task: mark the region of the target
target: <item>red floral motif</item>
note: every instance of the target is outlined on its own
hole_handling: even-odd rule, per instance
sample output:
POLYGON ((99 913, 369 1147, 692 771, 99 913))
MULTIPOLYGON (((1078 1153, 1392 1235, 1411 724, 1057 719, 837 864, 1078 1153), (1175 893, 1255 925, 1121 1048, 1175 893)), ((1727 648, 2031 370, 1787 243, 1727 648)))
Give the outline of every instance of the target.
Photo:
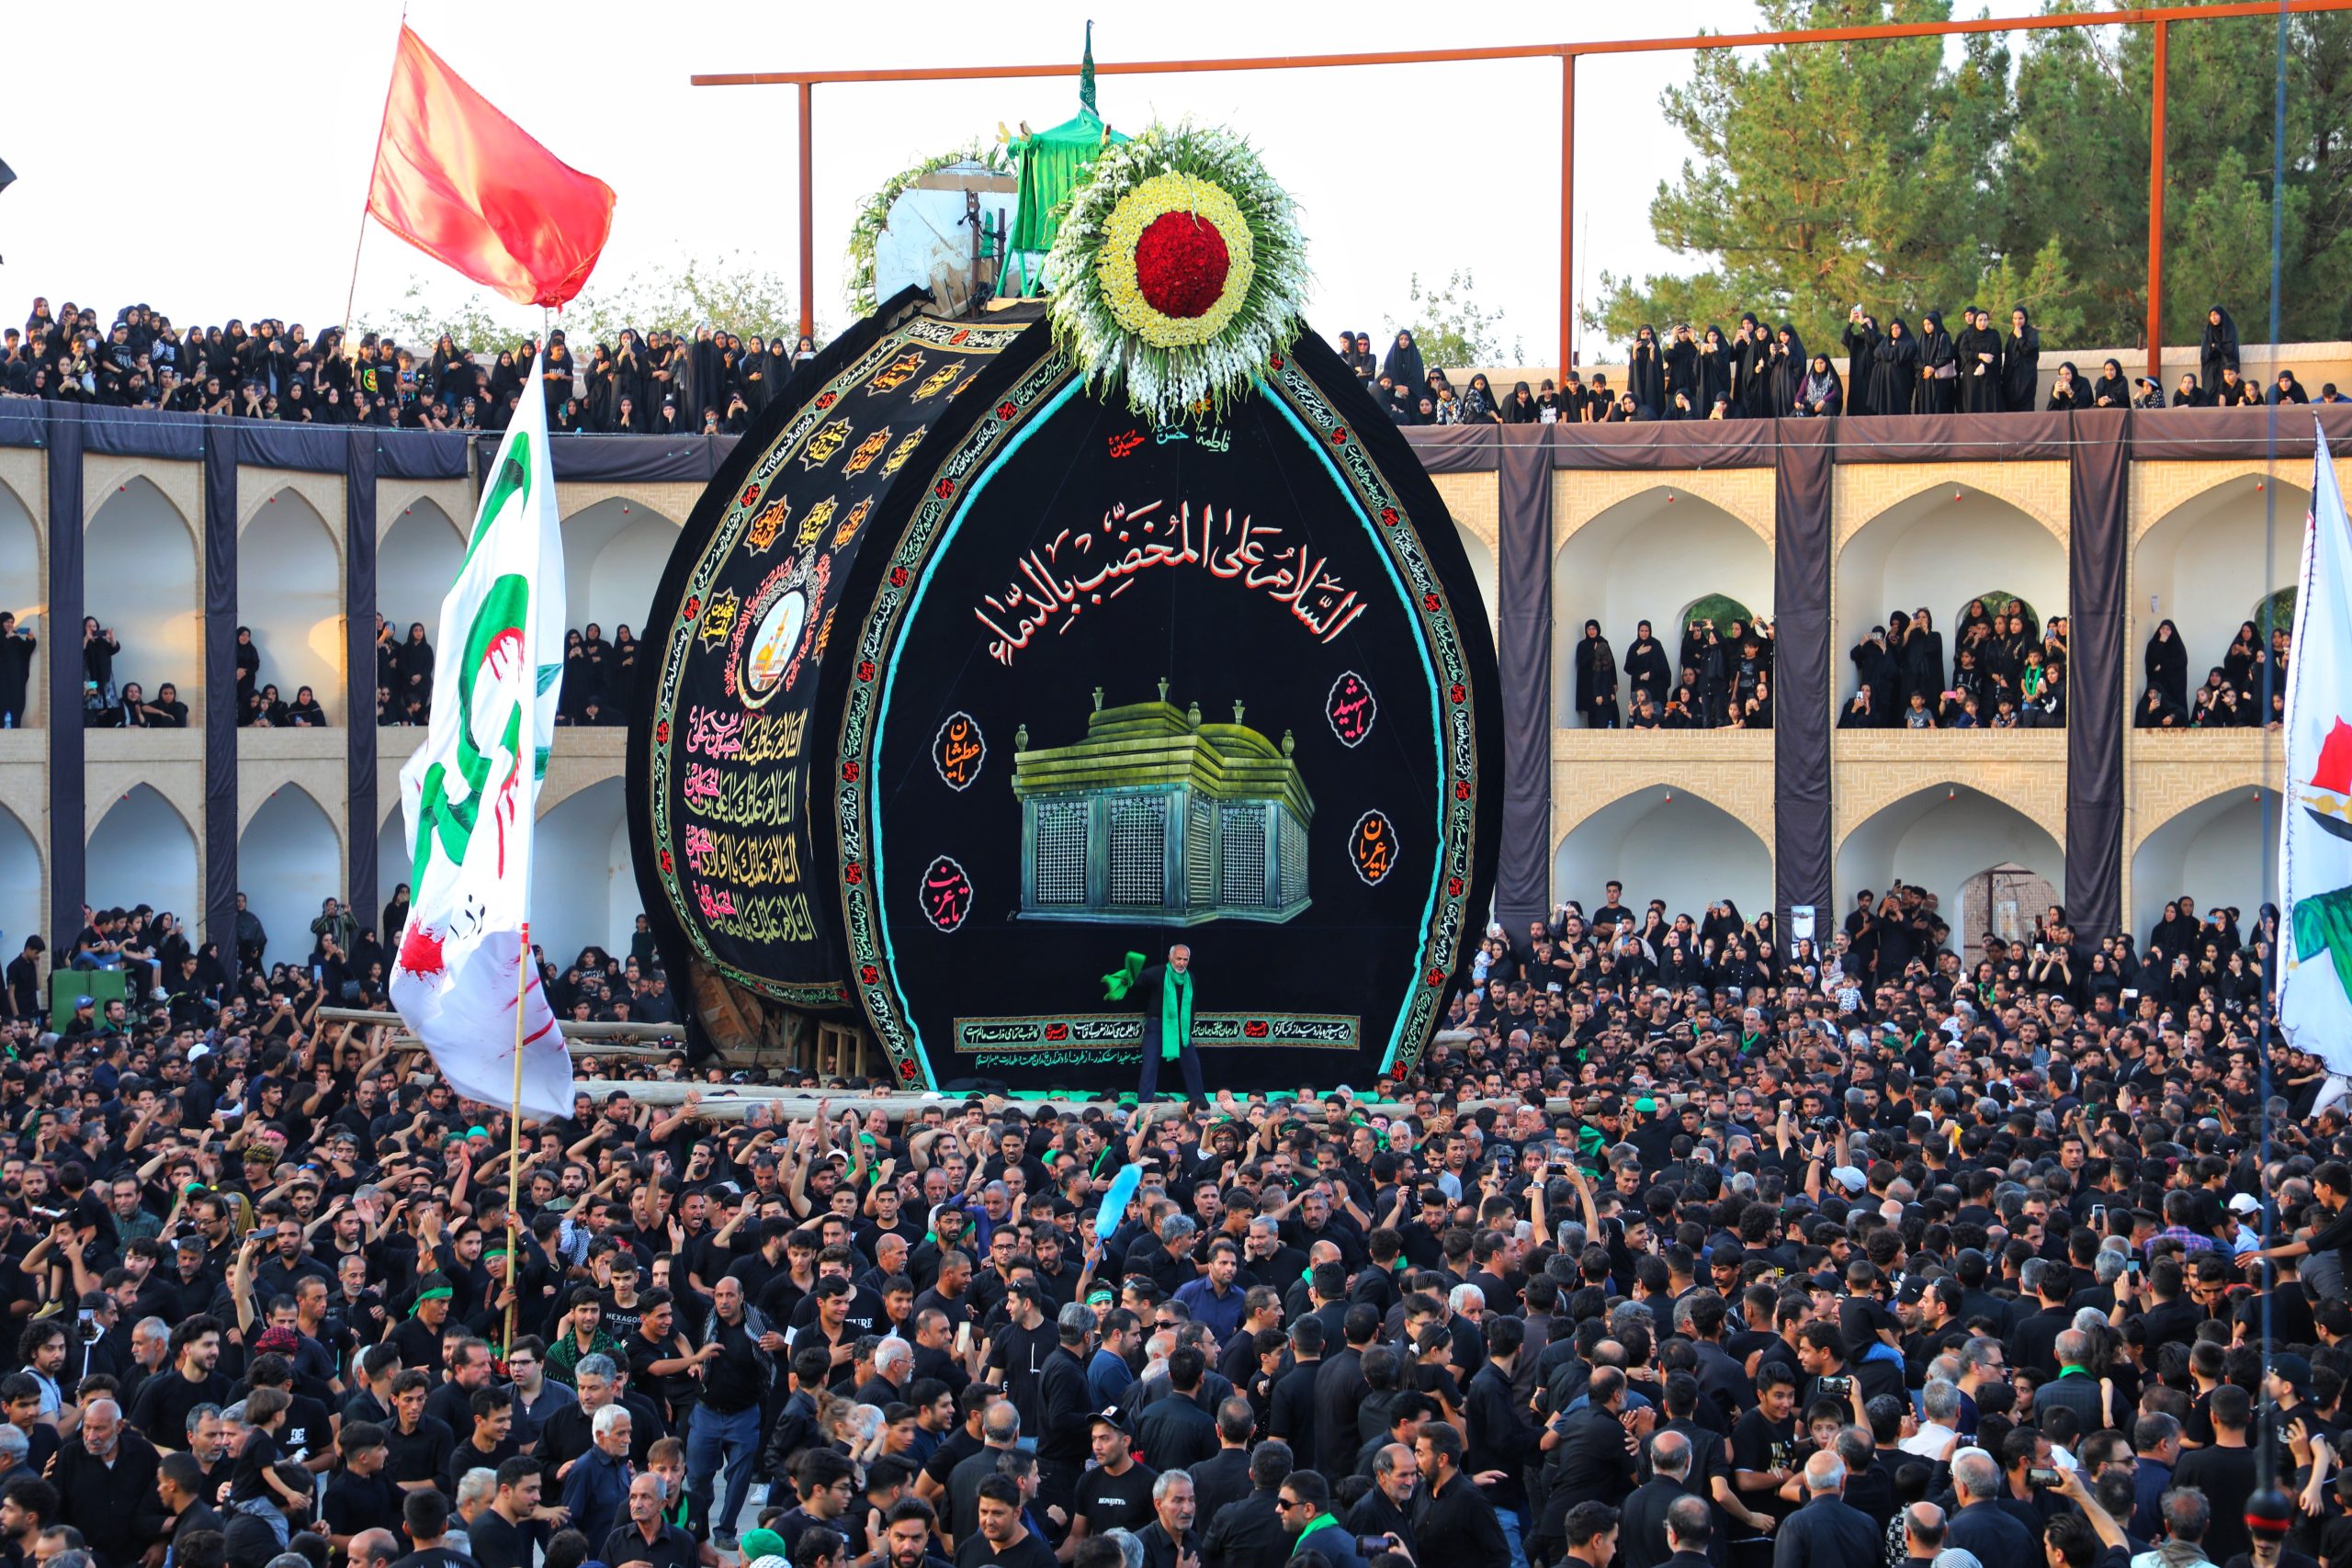
POLYGON ((857 781, 860 772, 859 764, 854 761, 846 761, 842 764, 841 774, 844 782, 854 783, 857 781))
POLYGON ((1464 880, 1460 876, 1449 877, 1448 886, 1448 897, 1458 897, 1463 895, 1464 887, 1464 880))
POLYGON ((1438 595, 1434 592, 1423 595, 1424 607, 1429 611, 1435 612, 1439 610, 1441 602, 1438 595))
POLYGON ((683 615, 685 619, 692 620, 697 615, 701 605, 701 601, 698 596, 690 596, 683 607, 683 615))
POLYGON ((820 395, 815 401, 815 406, 819 411, 828 410, 838 400, 835 393, 829 391, 820 395))
POLYGON ((1432 987, 1442 987, 1445 978, 1443 970, 1433 966, 1424 976, 1424 983, 1432 987))
POLYGON ((1205 314, 1219 299, 1230 273, 1230 257, 1225 238, 1214 224, 1191 212, 1170 211, 1154 220, 1137 239, 1135 259, 1137 286, 1147 303, 1163 315, 1193 320, 1205 314))
POLYGON ((917 1069, 915 1064, 910 1060, 902 1060, 899 1065, 899 1075, 902 1078, 911 1081, 917 1077, 917 1069))
POLYGON ((1466 801, 1469 797, 1471 792, 1469 783, 1465 780, 1457 782, 1454 786, 1454 795, 1457 801, 1466 801))
POLYGON ((1331 434, 1331 439, 1335 446, 1344 446, 1349 438, 1349 434, 1345 427, 1336 427, 1331 434))
POLYGON ((670 739, 671 727, 667 720, 658 721, 655 730, 656 744, 666 745, 670 739))
POLYGON ((872 660, 861 660, 857 667, 857 679, 861 682, 869 682, 875 677, 876 666, 872 660))
POLYGON ((1398 511, 1393 507, 1385 507, 1381 511, 1380 519, 1385 526, 1393 527, 1396 526, 1400 519, 1398 511))
POLYGON ((1466 701, 1466 689, 1463 683, 1455 682, 1450 686, 1450 699, 1456 706, 1466 701))
POLYGON ((877 966, 869 964, 862 966, 860 972, 861 984, 871 986, 878 983, 879 975, 877 966))
POLYGON ((889 575, 889 581, 893 587, 904 587, 908 580, 906 570, 901 566, 894 566, 889 575))
POLYGON ((944 500, 950 498, 954 492, 955 485, 950 479, 942 478, 934 487, 934 492, 938 498, 944 500))
POLYGON ((862 885, 863 877, 862 863, 854 861, 847 863, 843 869, 844 882, 854 886, 862 885))
POLYGON ((1279 370, 1284 367, 1284 360, 1279 353, 1271 357, 1270 364, 1272 368, 1279 370))
POLYGON ((674 872, 674 862, 672 852, 665 848, 660 853, 659 860, 662 870, 666 875, 674 872))
POLYGON ((1009 400, 998 405, 996 412, 1001 419, 1010 420, 1018 413, 1017 404, 1009 400))
POLYGON ((949 343, 951 346, 963 344, 968 340, 970 333, 969 329, 958 329, 950 338, 949 343))

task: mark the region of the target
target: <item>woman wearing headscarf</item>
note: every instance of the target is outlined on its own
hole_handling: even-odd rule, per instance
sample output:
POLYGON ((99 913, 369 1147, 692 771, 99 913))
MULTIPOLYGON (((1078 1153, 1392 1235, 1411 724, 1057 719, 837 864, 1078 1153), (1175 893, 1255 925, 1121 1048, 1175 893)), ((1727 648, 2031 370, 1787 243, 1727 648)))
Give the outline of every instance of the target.
POLYGON ((2086 406, 2096 408, 2127 408, 2132 402, 2131 384, 2124 376, 2120 362, 2111 357, 2102 361, 2100 375, 2090 384, 2086 406))
POLYGON ((1583 637, 1575 647, 1574 700, 1577 711, 1584 716, 1588 728, 1616 728, 1619 722, 1618 670, 1613 654, 1597 620, 1587 620, 1583 637))
POLYGON ((1474 424, 1499 423, 1504 422, 1487 378, 1482 371, 1472 375, 1467 389, 1460 400, 1460 423, 1474 424))
POLYGON ((249 701, 256 689, 260 658, 248 626, 241 626, 235 628, 233 656, 238 703, 242 705, 249 701))
POLYGON ((1792 322, 1783 322, 1775 332, 1770 352, 1770 412, 1776 418, 1793 415, 1806 372, 1807 359, 1804 344, 1792 322))
POLYGON ((1898 695, 1901 705, 1908 706, 1911 696, 1921 695, 1931 709, 1937 703, 1944 685, 1944 645, 1941 634, 1933 628, 1929 610, 1925 605, 1918 608, 1905 634, 1900 655, 1900 685, 1898 695))
POLYGON ((2280 369, 2267 400, 2271 405, 2294 404, 2309 404, 2309 396, 2290 369, 2280 369))
POLYGON ((1799 417, 1834 417, 1842 411, 1844 389, 1840 378, 1826 354, 1816 354, 1811 357, 1806 374, 1797 392, 1793 414, 1799 417))
POLYGON ((1849 389, 1847 400, 1848 412, 1861 417, 1885 411, 1876 399, 1875 366, 1882 335, 1876 320, 1857 304, 1851 307, 1840 340, 1847 351, 1849 389))
POLYGON ((1698 345, 1698 406, 1702 417, 1712 417, 1718 402, 1726 404, 1726 414, 1736 415, 1737 410, 1730 406, 1733 377, 1731 347, 1719 327, 1710 323, 1702 334, 1698 345))
POLYGON ((1919 370, 1919 344, 1901 318, 1893 318, 1872 346, 1871 370, 1870 410, 1880 415, 1907 415, 1913 412, 1913 400, 1919 370))
POLYGON ((2185 712, 2188 703, 2186 651, 2176 625, 2170 618, 2161 621, 2146 646, 2143 661, 2148 688, 2162 692, 2174 711, 2185 712))
POLYGON ((1928 414, 1951 413, 1957 410, 1957 351, 1952 337, 1944 328, 1939 311, 1924 311, 1917 339, 1919 346, 1919 367, 1915 388, 1914 412, 1928 414))
POLYGON ((2199 345, 2199 367, 2202 386, 2210 389, 2222 384, 2223 369, 2241 370, 2239 333, 2228 311, 2216 302, 2209 310, 2199 345))
POLYGON ((1651 621, 1645 619, 1638 623, 1636 639, 1629 647, 1624 661, 1624 671, 1629 682, 1631 699, 1637 708, 1643 696, 1649 696, 1662 711, 1668 701, 1674 672, 1669 667, 1662 646, 1654 635, 1651 621))
POLYGON ((1666 382, 1663 352, 1653 327, 1645 323, 1638 328, 1629 353, 1626 389, 1647 418, 1664 418, 1668 406, 1665 395, 1666 382))
POLYGON ((2000 337, 1991 330, 1989 313, 1980 307, 1971 305, 1963 313, 1966 324, 1955 340, 1959 374, 1961 412, 1971 413, 1997 412, 2002 409, 2003 346, 2000 337))
POLYGON ((424 703, 429 713, 435 658, 422 622, 413 622, 399 654, 401 707, 413 700, 424 703))
POLYGON ((2171 397, 2170 407, 2211 407, 2211 400, 2194 372, 2183 372, 2171 397))
POLYGON ((1770 416, 1769 380, 1770 359, 1769 336, 1752 311, 1745 311, 1739 319, 1731 345, 1731 400, 1734 418, 1760 418, 1770 416))
POLYGON ((2003 345, 2003 408, 2007 412, 2028 412, 2032 409, 2038 385, 2039 365, 2041 347, 2039 331, 2031 324, 2027 310, 2020 304, 2011 310, 2011 331, 2003 345))
POLYGON ((1409 331, 1399 330, 1380 368, 1398 387, 1408 389, 1411 396, 1418 396, 1425 382, 1426 373, 1422 357, 1409 331))
POLYGON ((1700 358, 1697 342, 1688 323, 1676 326, 1672 339, 1661 355, 1664 367, 1663 398, 1658 406, 1661 416, 1669 419, 1702 419, 1707 412, 1700 386, 1700 358))
POLYGON ((1505 400, 1501 412, 1503 423, 1510 424, 1530 424, 1541 423, 1541 408, 1525 380, 1516 382, 1510 396, 1505 400))
POLYGON ((2161 410, 2166 406, 2166 396, 2160 383, 2152 378, 2142 376, 2132 379, 2132 385, 2136 394, 2131 403, 2132 408, 2144 410, 2161 410))
POLYGON ((2045 412, 2069 411, 2087 405, 2087 387, 2080 378, 2073 362, 2062 362, 2045 404, 2045 412))

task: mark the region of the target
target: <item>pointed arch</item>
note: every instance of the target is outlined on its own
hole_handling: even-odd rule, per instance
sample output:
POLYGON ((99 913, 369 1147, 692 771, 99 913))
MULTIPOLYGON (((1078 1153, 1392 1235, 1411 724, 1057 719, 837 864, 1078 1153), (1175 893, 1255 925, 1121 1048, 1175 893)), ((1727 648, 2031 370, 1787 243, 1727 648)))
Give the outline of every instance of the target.
POLYGON ((0 802, 0 931, 5 931, 11 960, 26 936, 42 931, 48 923, 43 898, 46 881, 43 846, 22 818, 7 805, 0 802))
POLYGON ((1769 614, 1773 593, 1773 569, 1769 536, 1747 519, 1678 481, 1650 483, 1606 505, 1564 534, 1554 556, 1555 681, 1556 722, 1565 727, 1580 723, 1575 708, 1575 649, 1588 620, 1599 621, 1619 665, 1621 709, 1624 703, 1623 662, 1642 620, 1649 620, 1671 666, 1680 651, 1681 628, 1667 618, 1690 601, 1691 563, 1705 561, 1710 591, 1727 593, 1762 614, 1769 614))
POLYGON ((1833 658, 1840 702, 1853 694, 1859 681, 1849 653, 1897 609, 1908 615, 1924 606, 1943 640, 1941 679, 1948 681, 1957 651, 1954 634, 1966 605, 1988 576, 1997 574, 2006 591, 2021 595, 2045 617, 2064 613, 2069 582, 2064 527, 1996 490, 1972 480, 1927 481, 1878 508, 1839 543, 1834 577, 1833 605, 1837 629, 1833 658))
POLYGON ((2256 468, 2229 474, 2151 517, 2133 540, 2129 686, 2134 698, 2145 691, 2144 649, 2163 620, 2174 620, 2188 662, 2190 692, 2202 683, 2206 671, 2222 664, 2236 632, 2260 600, 2296 581, 2303 524, 2312 500, 2308 486, 2256 468))
POLYGON ((2291 795, 2266 789, 2257 782, 2237 782, 2180 807, 2151 828, 2133 850, 2131 864, 2131 931, 2144 944, 2166 903, 2185 894, 2193 897, 2199 912, 2217 906, 2238 908, 2243 930, 2266 900, 2274 898, 2282 811, 2296 809, 2291 795))
POLYGON ((628 625, 640 638, 645 633, 648 609, 681 526, 663 513, 633 497, 613 495, 564 517, 561 525, 565 554, 567 628, 579 629, 595 622, 609 643, 619 626, 628 625))
MULTIPOLYGON (((28 726, 40 723, 44 708, 47 660, 52 631, 46 624, 46 563, 42 526, 13 487, 0 479, 0 611, 12 615, 37 638, 33 662, 28 671, 25 710, 17 723, 28 726)), ((12 929, 30 931, 36 927, 22 926, 12 929)))
MULTIPOLYGON (((115 681, 139 680, 150 693, 164 681, 175 682, 191 708, 191 723, 200 715, 204 694, 201 566, 196 536, 180 509, 145 476, 133 474, 95 508, 86 532, 83 589, 85 612, 113 633, 122 647, 114 659, 115 681)), ((81 627, 51 628, 71 651, 81 648, 81 627)))
MULTIPOLYGON (((323 899, 341 897, 345 879, 342 837, 333 818, 318 799, 300 784, 289 782, 277 787, 259 804, 239 835, 238 881, 251 909, 260 917, 268 936, 265 962, 296 964, 308 958, 313 944, 309 924, 321 914, 323 899)), ((358 915, 363 929, 375 924, 372 911, 358 915)))
POLYGON ((1553 900, 1577 899, 1588 911, 1596 907, 1606 881, 1622 882, 1624 904, 1638 911, 1653 897, 1665 899, 1669 918, 1685 912, 1699 919, 1712 902, 1727 897, 1747 913, 1771 908, 1773 890, 1772 854, 1763 839, 1735 813, 1680 785, 1656 784, 1626 793, 1588 815, 1558 840, 1553 856, 1553 900))
POLYGON ((539 818, 533 852, 531 906, 535 913, 534 935, 559 967, 566 966, 582 948, 592 944, 624 953, 640 904, 630 852, 622 779, 604 778, 572 793, 539 818))
POLYGON ((102 815, 87 837, 85 901, 96 908, 131 908, 142 903, 176 914, 193 930, 200 921, 198 839, 189 822, 174 803, 149 784, 134 784, 102 815))
POLYGON ((1883 895, 1895 881, 1922 887, 1935 897, 1938 915, 1951 929, 1955 952, 1979 935, 1987 914, 1981 895, 1971 911, 1969 882, 1992 865, 2018 864, 2038 874, 2064 897, 2065 861, 2060 840, 2025 810, 1985 792, 1953 780, 1901 794, 1864 816, 1840 840, 1836 854, 1835 897, 1839 919, 1863 888, 1883 895))
POLYGON ((249 629, 261 660, 256 683, 277 685, 282 699, 291 703, 301 686, 311 686, 332 725, 345 722, 343 560, 334 532, 309 499, 296 487, 287 484, 261 498, 247 515, 238 550, 239 621, 249 629))

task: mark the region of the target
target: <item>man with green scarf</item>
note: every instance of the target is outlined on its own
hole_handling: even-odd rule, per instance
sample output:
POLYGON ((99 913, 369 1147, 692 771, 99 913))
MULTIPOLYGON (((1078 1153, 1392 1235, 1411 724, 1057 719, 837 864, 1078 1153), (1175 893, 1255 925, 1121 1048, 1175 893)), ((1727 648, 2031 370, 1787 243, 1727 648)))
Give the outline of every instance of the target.
POLYGON ((1190 973, 1191 949, 1181 942, 1170 948, 1165 964, 1147 966, 1143 953, 1128 952, 1123 968, 1102 976, 1107 998, 1115 1002, 1132 998, 1141 1011, 1144 1025, 1141 1071, 1138 1089, 1138 1103, 1153 1102, 1162 1062, 1179 1062, 1190 1100, 1196 1106, 1206 1106, 1197 1051, 1190 1039, 1195 1009, 1193 979, 1190 973))

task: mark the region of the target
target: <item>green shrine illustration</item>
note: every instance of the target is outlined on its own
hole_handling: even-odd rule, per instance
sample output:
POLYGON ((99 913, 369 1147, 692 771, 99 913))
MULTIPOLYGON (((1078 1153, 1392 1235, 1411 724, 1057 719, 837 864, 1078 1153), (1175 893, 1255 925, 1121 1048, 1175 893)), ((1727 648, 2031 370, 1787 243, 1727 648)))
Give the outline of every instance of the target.
POLYGON ((1193 926, 1220 919, 1284 923, 1310 907, 1306 845, 1315 806, 1293 758, 1295 738, 1286 729, 1279 744, 1244 723, 1244 704, 1234 702, 1232 723, 1205 723, 1197 700, 1182 711, 1168 702, 1169 682, 1162 680, 1158 701, 1104 709, 1102 688, 1095 688, 1083 741, 1033 751, 1025 723, 1016 734, 1012 790, 1022 807, 1021 919, 1193 926))

